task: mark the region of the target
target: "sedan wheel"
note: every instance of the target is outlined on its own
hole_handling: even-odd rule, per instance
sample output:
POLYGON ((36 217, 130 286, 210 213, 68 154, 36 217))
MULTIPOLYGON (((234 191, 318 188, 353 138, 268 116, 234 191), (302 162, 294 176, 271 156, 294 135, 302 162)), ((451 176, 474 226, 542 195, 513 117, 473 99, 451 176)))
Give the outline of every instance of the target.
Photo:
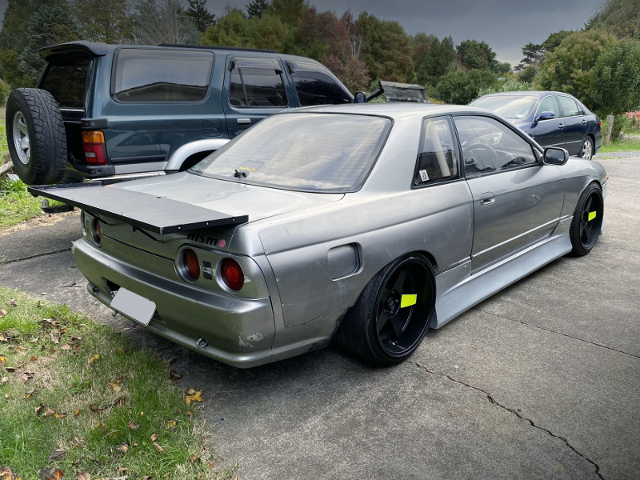
POLYGON ((596 244, 602 229, 604 206, 601 190, 594 182, 586 188, 581 196, 575 211, 570 231, 570 235, 573 248, 572 253, 577 256, 582 256, 588 254, 596 244))
POLYGON ((591 160, 592 158, 593 150, 593 146, 592 142, 590 138, 588 138, 584 140, 580 153, 580 157, 586 160, 591 160))
POLYGON ((388 366, 402 362, 412 354, 420 344, 427 330, 435 305, 435 284, 433 270, 429 262, 420 255, 408 255, 397 260, 388 266, 372 279, 345 318, 335 339, 339 346, 375 366, 388 366))

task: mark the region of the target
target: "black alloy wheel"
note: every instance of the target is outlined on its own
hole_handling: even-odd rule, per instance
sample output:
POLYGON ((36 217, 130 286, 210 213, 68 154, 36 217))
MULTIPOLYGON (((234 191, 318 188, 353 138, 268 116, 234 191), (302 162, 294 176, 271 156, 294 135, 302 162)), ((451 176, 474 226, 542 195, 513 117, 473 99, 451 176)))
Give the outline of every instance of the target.
POLYGON ((593 248, 597 242, 602 230, 604 210, 604 202, 600 186, 594 182, 588 186, 581 195, 576 207, 570 230, 570 237, 573 249, 571 253, 576 256, 582 256, 588 254, 593 248))

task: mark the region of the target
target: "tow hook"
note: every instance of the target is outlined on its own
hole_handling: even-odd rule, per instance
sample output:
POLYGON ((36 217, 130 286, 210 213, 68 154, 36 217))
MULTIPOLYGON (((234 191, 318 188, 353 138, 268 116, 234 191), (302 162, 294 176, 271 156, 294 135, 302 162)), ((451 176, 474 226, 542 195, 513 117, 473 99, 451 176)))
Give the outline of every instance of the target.
POLYGON ((204 348, 208 345, 208 341, 202 337, 199 337, 196 342, 196 346, 199 348, 204 348))

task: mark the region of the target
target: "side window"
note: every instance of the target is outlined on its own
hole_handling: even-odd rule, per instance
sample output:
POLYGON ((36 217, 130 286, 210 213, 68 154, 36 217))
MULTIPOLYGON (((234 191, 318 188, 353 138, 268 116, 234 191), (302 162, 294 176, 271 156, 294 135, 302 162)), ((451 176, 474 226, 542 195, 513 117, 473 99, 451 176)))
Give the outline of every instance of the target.
POLYGON ((238 108, 247 108, 256 107, 260 108, 279 107, 286 107, 288 103, 279 65, 276 60, 268 59, 232 59, 231 67, 229 102, 232 106, 238 108))
POLYGON ((573 99, 569 97, 563 96, 558 96, 558 99, 562 108, 565 117, 567 117, 583 115, 582 111, 573 99))
POLYGON ((421 143, 416 168, 414 174, 413 185, 418 186, 443 180, 453 179, 459 177, 457 157, 454 138, 448 117, 426 118, 423 123, 421 143))
POLYGON ((531 164, 537 163, 537 159, 530 144, 512 130, 495 119, 475 116, 454 117, 455 123, 462 149, 462 156, 465 168, 465 174, 469 176, 505 170, 531 164))
POLYGON ((331 104, 342 104, 351 102, 350 98, 339 85, 326 75, 315 72, 303 72, 294 72, 292 76, 301 106, 309 106, 331 104))
POLYGON ((540 104, 536 116, 537 119, 543 112, 551 111, 555 114, 555 118, 559 118, 562 116, 555 96, 551 95, 544 98, 540 104))
POLYGON ((83 108, 85 96, 86 80, 90 63, 90 59, 86 57, 80 57, 73 59, 65 60, 53 63, 47 72, 41 88, 50 92, 63 108, 83 108))
POLYGON ((118 52, 112 88, 116 100, 127 103, 166 102, 178 102, 182 103, 199 102, 205 99, 209 89, 211 72, 213 63, 213 54, 209 52, 162 49, 141 49, 123 48, 118 52))

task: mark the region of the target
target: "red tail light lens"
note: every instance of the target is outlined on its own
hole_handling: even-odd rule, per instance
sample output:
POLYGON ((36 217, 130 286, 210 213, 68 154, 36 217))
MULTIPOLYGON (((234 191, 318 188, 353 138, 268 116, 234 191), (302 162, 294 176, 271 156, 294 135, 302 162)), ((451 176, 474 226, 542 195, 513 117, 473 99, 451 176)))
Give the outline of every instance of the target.
POLYGON ((222 278, 225 283, 231 290, 238 291, 241 289, 244 283, 244 273, 241 267, 235 260, 228 258, 222 261, 220 271, 222 278))
POLYGON ((95 218, 93 221, 92 226, 92 235, 94 240, 97 245, 101 245, 102 234, 101 231, 101 223, 99 219, 95 218))
POLYGON ((181 272, 188 280, 195 281, 200 278, 200 267, 199 260, 197 254, 193 250, 189 249, 185 249, 181 254, 181 258, 179 263, 181 272))
POLYGON ((85 131, 82 133, 83 145, 86 161, 90 165, 108 165, 104 135, 102 131, 97 130, 95 131, 85 131))

